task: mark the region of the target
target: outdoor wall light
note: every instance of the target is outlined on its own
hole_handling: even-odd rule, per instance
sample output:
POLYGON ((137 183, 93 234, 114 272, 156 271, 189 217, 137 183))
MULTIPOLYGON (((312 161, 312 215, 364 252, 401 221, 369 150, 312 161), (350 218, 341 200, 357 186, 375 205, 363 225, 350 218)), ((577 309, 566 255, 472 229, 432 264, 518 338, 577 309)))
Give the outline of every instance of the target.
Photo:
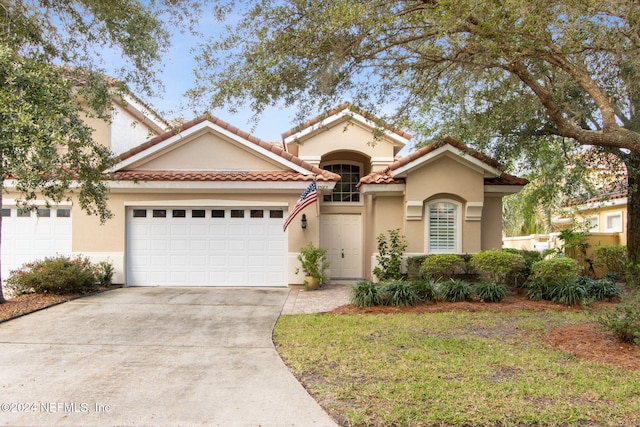
POLYGON ((307 227, 307 219, 306 214, 302 214, 301 221, 301 227, 304 231, 307 227))

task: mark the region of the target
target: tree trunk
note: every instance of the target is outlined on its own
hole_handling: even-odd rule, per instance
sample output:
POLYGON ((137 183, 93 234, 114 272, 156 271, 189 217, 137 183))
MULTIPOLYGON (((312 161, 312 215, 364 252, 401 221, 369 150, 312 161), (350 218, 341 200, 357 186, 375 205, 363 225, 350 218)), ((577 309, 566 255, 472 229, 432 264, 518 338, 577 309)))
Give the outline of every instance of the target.
POLYGON ((640 153, 630 153, 626 162, 628 178, 627 203, 627 249, 629 262, 640 263, 640 153))

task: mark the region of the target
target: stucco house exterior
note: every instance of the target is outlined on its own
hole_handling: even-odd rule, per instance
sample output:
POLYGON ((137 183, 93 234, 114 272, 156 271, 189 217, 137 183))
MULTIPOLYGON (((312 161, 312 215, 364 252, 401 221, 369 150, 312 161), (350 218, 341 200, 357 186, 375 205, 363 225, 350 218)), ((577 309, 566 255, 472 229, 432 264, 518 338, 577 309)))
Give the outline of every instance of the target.
POLYGON ((398 129, 388 129, 374 139, 375 122, 347 103, 286 133, 280 143, 266 142, 207 114, 168 131, 166 124, 135 101, 117 106, 112 124, 95 123, 97 140, 115 150, 120 162, 106 173, 110 180, 109 204, 114 217, 101 226, 97 218, 83 214, 76 202, 24 214, 15 208, 11 191, 6 196, 3 212, 3 276, 23 262, 56 253, 86 255, 96 261, 109 259, 117 269, 114 281, 131 286, 284 286, 303 283, 302 272, 296 274, 298 250, 310 242, 328 249, 330 264, 329 276, 333 279, 371 278, 377 250, 376 236, 398 227, 408 240, 407 255, 430 253, 468 253, 501 247, 501 197, 519 191, 527 181, 504 173, 497 163, 449 136, 399 159, 398 154, 411 137, 398 129), (307 207, 283 233, 284 218, 313 179, 317 181, 318 203, 307 207), (302 213, 306 219, 306 229, 301 224, 302 213))

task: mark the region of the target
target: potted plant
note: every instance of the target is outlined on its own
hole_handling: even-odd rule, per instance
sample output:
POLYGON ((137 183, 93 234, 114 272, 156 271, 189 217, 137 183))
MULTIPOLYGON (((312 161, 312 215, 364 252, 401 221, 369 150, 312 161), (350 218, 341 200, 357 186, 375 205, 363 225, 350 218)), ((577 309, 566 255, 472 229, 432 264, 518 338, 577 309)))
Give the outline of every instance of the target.
POLYGON ((302 267, 296 269, 295 273, 298 274, 301 268, 306 276, 304 283, 306 290, 314 290, 318 288, 320 284, 324 282, 327 278, 324 271, 330 266, 329 262, 326 257, 327 248, 315 247, 312 242, 301 248, 298 257, 302 267))

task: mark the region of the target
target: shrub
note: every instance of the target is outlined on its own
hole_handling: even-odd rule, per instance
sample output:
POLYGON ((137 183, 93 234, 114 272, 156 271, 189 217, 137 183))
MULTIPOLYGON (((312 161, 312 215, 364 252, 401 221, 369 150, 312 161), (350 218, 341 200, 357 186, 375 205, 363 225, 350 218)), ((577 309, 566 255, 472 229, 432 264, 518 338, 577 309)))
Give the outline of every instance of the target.
POLYGON ((408 257, 406 262, 407 270, 407 277, 411 280, 415 280, 421 278, 421 266, 425 259, 429 255, 420 255, 408 257))
POLYGON ((532 273, 529 280, 541 280, 541 281, 554 284, 559 283, 569 283, 577 281, 580 267, 574 259, 567 257, 556 257, 554 258, 546 259, 536 262, 532 266, 532 273))
POLYGON ((506 284, 507 276, 521 269, 524 265, 524 259, 522 255, 500 250, 490 250, 473 254, 470 262, 472 266, 478 270, 491 281, 495 283, 506 284))
POLYGON ((472 290, 471 285, 467 282, 462 280, 458 280, 450 279, 450 280, 439 283, 438 288, 438 292, 443 299, 450 302, 456 302, 465 301, 470 299, 472 295, 472 290))
POLYGON ((374 283, 370 281, 359 281, 352 287, 351 294, 351 301, 356 307, 360 308, 369 307, 381 304, 382 301, 378 286, 374 283))
POLYGON ((572 282, 559 282, 553 284, 550 290, 551 301, 555 303, 569 306, 581 304, 587 295, 586 291, 583 285, 576 280, 572 282))
POLYGON ((450 279, 454 276, 457 270, 464 269, 465 261, 460 257, 453 254, 436 254, 426 257, 424 260, 421 267, 421 273, 422 277, 433 280, 450 279))
POLYGON ((96 273, 97 267, 89 262, 88 258, 82 257, 71 258, 62 256, 48 258, 24 265, 19 269, 11 272, 6 282, 8 288, 17 294, 32 293, 30 292, 41 293, 65 294, 86 293, 96 290, 99 283, 96 273))
POLYGON ((605 269, 605 274, 615 280, 621 279, 626 268, 627 256, 626 247, 619 245, 600 245, 595 247, 594 252, 594 266, 605 269))
POLYGON ((619 305, 612 309, 605 310, 598 316, 598 321, 603 329, 613 333, 619 341, 640 345, 640 300, 637 296, 634 300, 628 303, 619 305))
POLYGON ((483 282, 475 285, 474 288, 475 293, 482 301, 491 302, 499 302, 503 300, 509 293, 509 289, 506 285, 493 282, 483 282))
POLYGON ((610 301, 614 298, 619 297, 621 293, 619 288, 613 281, 607 280, 594 280, 588 277, 582 276, 577 280, 585 289, 587 298, 593 299, 597 301, 610 301))
POLYGON ((379 290, 383 296, 383 301, 386 305, 401 306, 413 306, 419 304, 421 301, 416 289, 411 282, 400 280, 396 280, 387 283, 379 290))
POLYGON ((529 299, 534 301, 549 300, 552 298, 552 287, 554 286, 549 283, 539 279, 529 279, 526 284, 527 292, 527 296, 529 299))
POLYGON ((430 280, 420 280, 412 282, 413 286, 417 293, 421 301, 426 301, 430 302, 437 301, 439 298, 437 282, 430 280))
MULTIPOLYGON (((541 261, 544 257, 544 253, 534 250, 522 250, 510 248, 506 248, 502 251, 511 253, 518 254, 522 256, 524 260, 524 264, 514 275, 518 282, 519 283, 524 283, 531 273, 531 269, 534 262, 541 261)), ((511 279, 508 276, 507 280, 511 279)))
POLYGON ((109 286, 112 284, 112 280, 114 273, 114 268, 112 264, 106 261, 102 261, 97 264, 95 271, 95 276, 97 281, 100 286, 109 286))
POLYGON ((405 237, 400 234, 400 229, 388 230, 389 239, 388 243, 384 234, 380 234, 377 238, 378 244, 378 254, 376 258, 379 265, 374 268, 373 272, 380 281, 397 280, 402 277, 402 264, 404 251, 407 246, 405 237))

